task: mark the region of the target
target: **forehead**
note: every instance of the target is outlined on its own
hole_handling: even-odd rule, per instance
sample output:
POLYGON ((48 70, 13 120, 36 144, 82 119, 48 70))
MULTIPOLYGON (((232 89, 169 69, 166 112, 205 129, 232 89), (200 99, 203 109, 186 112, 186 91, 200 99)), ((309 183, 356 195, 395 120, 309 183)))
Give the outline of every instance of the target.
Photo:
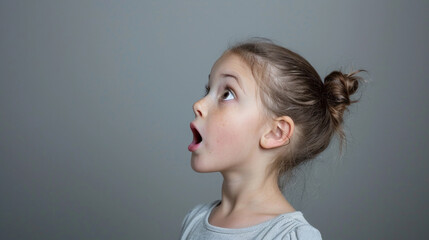
POLYGON ((253 75, 251 69, 245 61, 243 61, 241 57, 236 54, 232 53, 225 53, 216 61, 211 70, 210 76, 215 77, 222 74, 228 74, 237 75, 237 77, 242 78, 245 80, 254 80, 253 75))

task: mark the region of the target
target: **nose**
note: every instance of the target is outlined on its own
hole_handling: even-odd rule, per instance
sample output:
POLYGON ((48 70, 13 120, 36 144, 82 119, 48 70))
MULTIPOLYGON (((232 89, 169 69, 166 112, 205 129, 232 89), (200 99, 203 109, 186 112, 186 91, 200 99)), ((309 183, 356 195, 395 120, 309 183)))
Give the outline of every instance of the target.
POLYGON ((202 98, 193 104, 193 110, 195 115, 195 119, 197 117, 205 117, 207 114, 207 107, 204 98, 202 98))

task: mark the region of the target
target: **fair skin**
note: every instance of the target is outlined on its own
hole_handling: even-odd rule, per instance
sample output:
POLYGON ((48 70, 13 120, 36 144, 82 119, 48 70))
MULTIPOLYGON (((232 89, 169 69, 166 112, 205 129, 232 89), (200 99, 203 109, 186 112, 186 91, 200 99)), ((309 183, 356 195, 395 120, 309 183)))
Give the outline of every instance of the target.
POLYGON ((272 118, 265 114, 264 107, 258 94, 258 86, 249 67, 239 56, 226 52, 214 65, 209 75, 208 94, 193 105, 195 119, 191 124, 194 134, 194 140, 188 148, 192 152, 191 165, 196 172, 220 172, 224 179, 222 187, 222 195, 221 204, 214 208, 209 218, 209 223, 215 226, 227 228, 243 228, 258 224, 273 218, 281 214, 295 211, 282 194, 277 184, 277 176, 273 171, 269 171, 270 167, 281 148, 288 144, 294 128, 294 124, 291 118, 287 116, 272 118))

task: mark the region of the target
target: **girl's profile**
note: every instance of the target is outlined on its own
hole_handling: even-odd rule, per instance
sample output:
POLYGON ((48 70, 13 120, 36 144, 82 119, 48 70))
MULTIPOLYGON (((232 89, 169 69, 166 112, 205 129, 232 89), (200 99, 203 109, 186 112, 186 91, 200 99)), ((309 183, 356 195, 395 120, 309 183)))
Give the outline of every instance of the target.
POLYGON ((357 91, 360 78, 355 75, 359 71, 348 74, 337 71, 333 71, 322 80, 314 68, 301 56, 268 40, 256 39, 238 44, 226 50, 214 64, 210 72, 205 96, 193 104, 195 119, 189 124, 194 138, 187 149, 192 152, 191 167, 197 172, 220 172, 223 177, 221 200, 199 205, 189 211, 182 224, 181 239, 321 239, 321 233, 305 219, 303 213, 295 209, 284 196, 279 185, 279 178, 301 164, 314 158, 326 148, 334 135, 338 135, 341 143, 345 138, 342 128, 344 112, 352 102, 350 96, 357 91))

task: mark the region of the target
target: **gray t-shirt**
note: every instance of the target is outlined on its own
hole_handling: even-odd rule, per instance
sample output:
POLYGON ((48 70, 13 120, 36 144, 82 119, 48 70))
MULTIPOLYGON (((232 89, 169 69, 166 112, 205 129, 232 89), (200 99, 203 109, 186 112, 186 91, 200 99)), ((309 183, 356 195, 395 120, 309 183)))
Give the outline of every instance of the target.
POLYGON ((319 231, 308 223, 304 218, 302 213, 298 211, 295 212, 282 214, 274 218, 259 224, 250 227, 235 229, 224 228, 211 225, 208 221, 208 219, 213 208, 221 202, 218 200, 208 204, 201 204, 192 209, 186 216, 183 222, 181 232, 181 240, 190 240, 194 239, 203 240, 209 240, 213 239, 220 240, 235 239, 233 240, 247 239, 251 239, 302 240, 322 240, 321 235, 319 231))

